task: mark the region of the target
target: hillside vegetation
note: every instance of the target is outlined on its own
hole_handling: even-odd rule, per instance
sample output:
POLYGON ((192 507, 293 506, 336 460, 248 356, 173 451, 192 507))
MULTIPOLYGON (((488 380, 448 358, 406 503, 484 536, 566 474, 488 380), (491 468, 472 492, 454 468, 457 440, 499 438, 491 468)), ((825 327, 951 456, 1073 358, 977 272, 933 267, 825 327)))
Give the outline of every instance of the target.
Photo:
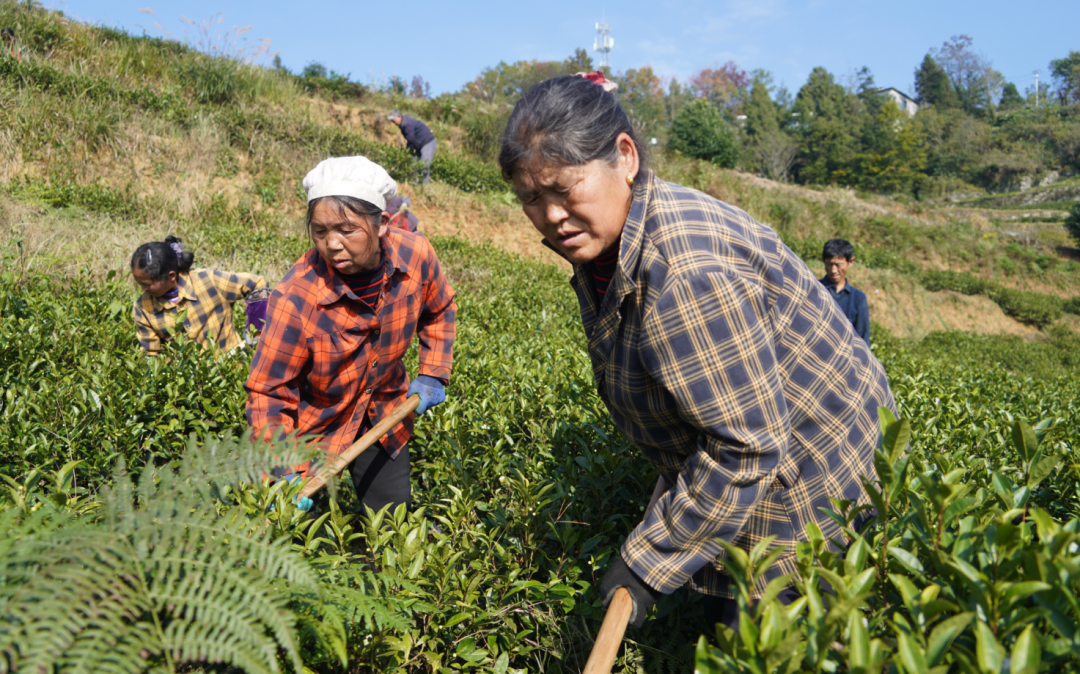
MULTIPOLYGON (((299 75, 209 57, 179 44, 79 24, 27 3, 0 2, 0 24, 16 26, 26 59, 0 58, 0 550, 0 670, 187 671, 228 667, 246 671, 577 672, 604 613, 595 587, 643 507, 656 477, 618 432, 595 391, 566 268, 541 246, 491 161, 490 132, 504 120, 511 91, 484 97, 483 76, 462 94, 430 100, 407 96, 400 82, 376 91, 317 67, 299 75), (295 510, 289 486, 262 479, 273 463, 267 448, 248 445, 243 412, 251 349, 219 356, 177 340, 163 359, 146 360, 135 343, 127 262, 137 244, 178 233, 201 265, 262 273, 275 283, 304 251, 302 176, 322 157, 362 153, 382 163, 403 185, 415 168, 384 112, 393 106, 430 122, 441 144, 430 187, 405 186, 459 296, 459 328, 449 400, 418 421, 412 452, 416 511, 357 515, 351 488, 339 484, 314 515, 295 510)), ((813 266, 824 240, 838 235, 855 241, 860 264, 852 278, 871 298, 876 353, 885 365, 904 420, 883 419, 887 437, 866 485, 882 515, 863 536, 850 532, 841 558, 816 537, 800 549, 800 605, 743 602, 752 629, 699 643, 700 605, 688 590, 663 598, 644 628, 630 632, 617 671, 998 672, 1069 671, 1080 663, 1080 579, 1079 332, 1080 264, 1055 209, 1031 213, 979 205, 958 209, 834 186, 792 185, 660 150, 652 159, 657 174, 735 203, 770 225, 813 266)), ((728 568, 750 585, 763 559, 733 557, 728 568)), ((836 517, 851 521, 850 504, 836 503, 836 517)), ((580 68, 580 56, 550 69, 580 68)))

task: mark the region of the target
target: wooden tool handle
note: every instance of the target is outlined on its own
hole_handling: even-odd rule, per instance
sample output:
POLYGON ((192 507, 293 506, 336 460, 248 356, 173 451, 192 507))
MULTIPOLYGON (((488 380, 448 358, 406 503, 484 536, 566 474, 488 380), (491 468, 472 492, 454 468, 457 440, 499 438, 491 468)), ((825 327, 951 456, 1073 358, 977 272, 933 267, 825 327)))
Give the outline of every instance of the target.
POLYGON ((406 399, 404 403, 399 406, 339 455, 332 456, 326 465, 321 468, 316 476, 307 480, 298 497, 310 497, 325 485, 328 479, 338 474, 355 459, 377 441, 391 430, 406 417, 417 409, 420 402, 420 394, 414 394, 406 399))
MULTIPOLYGON (((628 590, 624 587, 618 587, 615 592, 582 674, 610 674, 629 621, 633 612, 633 600, 628 590)), ((646 516, 653 508, 659 499, 669 488, 662 475, 658 480, 646 510, 646 516)))
POLYGON ((628 590, 624 587, 619 587, 615 592, 582 674, 609 674, 614 663, 626 629, 633 611, 633 600, 628 590))

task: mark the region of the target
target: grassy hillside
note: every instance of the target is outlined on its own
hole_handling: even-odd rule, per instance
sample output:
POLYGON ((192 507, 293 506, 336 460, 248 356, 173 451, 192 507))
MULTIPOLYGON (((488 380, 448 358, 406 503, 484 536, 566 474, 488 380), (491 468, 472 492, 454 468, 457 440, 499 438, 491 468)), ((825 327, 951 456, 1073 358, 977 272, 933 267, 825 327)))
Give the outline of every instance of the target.
MULTIPOLYGON (((322 156, 363 153, 381 162, 400 180, 413 170, 398 133, 383 117, 388 108, 399 107, 429 121, 440 139, 434 186, 412 194, 426 231, 494 242, 504 249, 551 261, 517 209, 493 165, 465 152, 484 114, 497 118, 505 112, 462 100, 425 101, 365 90, 347 97, 290 74, 210 58, 172 42, 142 38, 66 21, 60 14, 4 2, 0 7, 0 24, 16 26, 31 56, 24 62, 0 60, 0 125, 2 232, 22 240, 22 262, 38 269, 91 267, 100 271, 117 268, 135 244, 173 232, 192 240, 204 263, 233 267, 233 247, 251 237, 295 237, 303 202, 300 179, 322 156), (235 227, 223 240, 206 240, 201 224, 216 219, 235 227), (103 236, 89 243, 72 234, 91 224, 103 236)), ((920 338, 935 330, 965 330, 1033 336, 1058 321, 1067 300, 1078 294, 1080 268, 1059 221, 1018 222, 1011 210, 959 210, 857 194, 837 188, 814 189, 781 184, 674 156, 660 155, 652 160, 661 177, 696 187, 740 206, 779 231, 787 243, 814 265, 821 242, 836 235, 855 241, 861 266, 853 272, 854 282, 867 290, 877 325, 899 336, 920 338), (1008 289, 1038 294, 1003 298, 1002 292, 956 293, 959 287, 923 282, 924 271, 964 271, 1008 289)), ((253 270, 280 276, 292 258, 269 253, 253 270)))

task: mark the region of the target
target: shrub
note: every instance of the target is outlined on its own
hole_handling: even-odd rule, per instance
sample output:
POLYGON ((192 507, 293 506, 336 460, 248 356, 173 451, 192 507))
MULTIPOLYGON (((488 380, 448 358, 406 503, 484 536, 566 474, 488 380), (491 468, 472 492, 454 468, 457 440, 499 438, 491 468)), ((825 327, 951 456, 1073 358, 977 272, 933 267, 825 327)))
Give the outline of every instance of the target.
POLYGON ((1041 328, 1046 327, 1062 316, 1065 305, 1061 299, 1044 294, 1007 288, 995 283, 981 279, 968 272, 957 272, 946 270, 930 270, 922 273, 920 280, 923 286, 931 292, 950 290, 968 295, 982 294, 998 304, 1006 315, 1026 324, 1041 328))
POLYGON ((1080 296, 1077 296, 1065 301, 1062 307, 1063 311, 1071 314, 1080 315, 1080 296))
POLYGON ((431 170, 432 179, 447 183, 465 192, 505 192, 507 187, 500 170, 492 164, 469 158, 460 154, 442 153, 437 153, 432 163, 431 170))
POLYGON ((1080 245, 1080 201, 1077 201, 1072 207, 1071 211, 1064 221, 1064 227, 1072 238, 1080 245))
POLYGON ((460 123, 465 133, 464 145, 466 150, 486 162, 492 162, 496 160, 501 147, 502 134, 509 118, 510 108, 507 106, 490 111, 485 108, 478 108, 471 111, 462 118, 460 123))
POLYGON ((968 272, 958 272, 947 270, 930 270, 922 273, 920 280, 925 289, 932 292, 948 290, 967 295, 976 295, 985 293, 988 286, 987 282, 974 276, 968 272))
POLYGON ((671 123, 669 148, 691 157, 710 161, 718 166, 730 168, 735 166, 739 157, 739 147, 733 131, 724 120, 719 111, 704 99, 694 99, 682 109, 671 123))
POLYGON ((191 53, 177 63, 177 73, 180 80, 192 93, 193 97, 201 103, 220 105, 233 103, 238 100, 241 88, 240 81, 240 63, 228 58, 212 58, 199 54, 191 53))
POLYGON ((364 98, 367 92, 366 88, 361 84, 351 81, 348 74, 343 75, 333 70, 328 71, 324 65, 313 61, 305 67, 299 80, 304 90, 310 93, 323 95, 335 100, 340 99, 351 99, 358 102, 364 98))
POLYGON ((1036 293, 995 286, 988 288, 986 295, 1000 306, 1005 314, 1023 323, 1040 328, 1045 328, 1062 316, 1064 303, 1060 298, 1036 293))

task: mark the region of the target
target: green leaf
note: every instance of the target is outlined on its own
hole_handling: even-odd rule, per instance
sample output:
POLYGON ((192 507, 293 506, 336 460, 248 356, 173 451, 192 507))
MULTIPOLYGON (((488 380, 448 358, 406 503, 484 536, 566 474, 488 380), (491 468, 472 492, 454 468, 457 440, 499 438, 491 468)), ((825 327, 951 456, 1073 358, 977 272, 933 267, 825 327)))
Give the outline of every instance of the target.
POLYGON ((1044 582, 1038 581, 1023 581, 1021 582, 1013 583, 1005 593, 1005 599, 1011 601, 1026 598, 1033 594, 1052 589, 1052 586, 1044 582))
POLYGON ((1037 672, 1041 664, 1041 649, 1038 636, 1035 631, 1034 625, 1028 625, 1017 639, 1011 653, 1011 672, 1019 674, 1023 672, 1037 672))
POLYGON ((1042 458, 1033 464, 1028 475, 1027 486, 1031 489, 1035 489, 1042 481, 1048 477, 1063 459, 1065 455, 1059 454, 1054 454, 1042 458))
POLYGON ((1011 431, 1013 443, 1023 462, 1028 463, 1034 455, 1038 445, 1037 437, 1034 430, 1025 422, 1021 420, 1017 420, 1013 425, 1011 431))
POLYGON ((921 575, 924 570, 923 565, 915 555, 908 551, 901 548, 894 547, 890 547, 887 553, 905 569, 911 573, 921 575))
POLYGON ((976 624, 976 639, 977 643, 976 654, 979 667, 985 674, 997 674, 1001 672, 1005 655, 1005 651, 985 622, 979 621, 976 624))
POLYGON ((910 421, 903 419, 889 425, 884 435, 882 442, 882 446, 884 453, 888 456, 890 463, 896 463, 907 450, 909 445, 911 432, 910 427, 910 421))
POLYGON ((903 631, 898 629, 897 632, 897 643, 900 662, 905 670, 910 674, 923 674, 928 670, 926 657, 922 649, 912 636, 903 631))
POLYGON ((848 623, 848 659, 852 667, 865 667, 869 665, 870 659, 870 646, 868 633, 864 624, 864 615, 859 611, 852 611, 849 616, 848 623))
POLYGON ((887 431, 890 425, 894 424, 897 420, 897 418, 889 408, 881 406, 878 407, 879 420, 883 436, 887 431))
POLYGON ((930 666, 941 664, 942 659, 955 639, 966 629, 975 616, 974 612, 967 612, 949 618, 936 625, 931 632, 927 642, 926 656, 930 666))
POLYGON ((460 612, 448 620, 444 625, 444 627, 451 627, 460 623, 468 619, 472 615, 468 612, 460 612))

